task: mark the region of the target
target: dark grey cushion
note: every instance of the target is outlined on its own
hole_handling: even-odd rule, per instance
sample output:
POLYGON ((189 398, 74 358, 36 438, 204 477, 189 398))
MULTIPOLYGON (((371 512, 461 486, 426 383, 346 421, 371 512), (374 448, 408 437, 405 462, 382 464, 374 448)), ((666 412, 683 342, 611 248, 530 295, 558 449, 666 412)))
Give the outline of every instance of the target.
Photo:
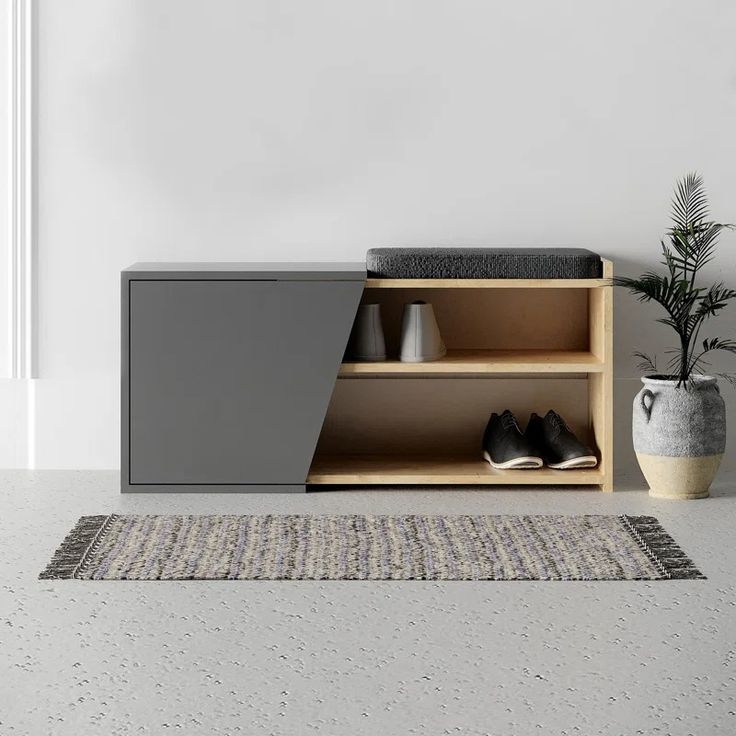
POLYGON ((370 277, 377 278, 422 279, 491 279, 600 278, 602 274, 602 263, 599 255, 586 249, 574 248, 418 248, 373 248, 367 251, 367 270, 370 277))

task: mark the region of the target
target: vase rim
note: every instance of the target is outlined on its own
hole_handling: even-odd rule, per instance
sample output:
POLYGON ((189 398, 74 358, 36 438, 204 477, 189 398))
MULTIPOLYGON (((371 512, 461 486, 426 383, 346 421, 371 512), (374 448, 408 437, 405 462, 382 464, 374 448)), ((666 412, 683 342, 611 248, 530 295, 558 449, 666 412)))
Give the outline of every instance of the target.
MULTIPOLYGON (((680 379, 673 379, 663 378, 658 375, 641 376, 641 382, 646 385, 650 385, 666 387, 672 387, 676 388, 680 379)), ((691 376, 691 381, 699 387, 717 384, 717 378, 713 376, 701 374, 696 374, 691 376)))

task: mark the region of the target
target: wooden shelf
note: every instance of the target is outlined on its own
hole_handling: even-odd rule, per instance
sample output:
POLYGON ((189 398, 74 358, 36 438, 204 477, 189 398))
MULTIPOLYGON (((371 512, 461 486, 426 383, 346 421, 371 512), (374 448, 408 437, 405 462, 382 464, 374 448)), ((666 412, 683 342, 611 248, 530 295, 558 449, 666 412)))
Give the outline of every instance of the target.
POLYGON ((404 305, 420 299, 431 303, 448 352, 441 360, 424 363, 404 363, 396 359, 382 362, 346 362, 341 365, 307 483, 316 486, 437 486, 586 486, 607 491, 613 490, 612 391, 612 348, 613 264, 603 259, 601 279, 367 279, 362 303, 380 304, 386 345, 392 358, 398 355, 404 305), (563 413, 579 435, 599 450, 598 468, 573 470, 496 470, 480 458, 479 445, 490 412, 510 408, 523 420, 531 411, 546 412, 552 406, 563 413))
POLYGON ((350 455, 335 456, 315 457, 307 479, 307 484, 322 485, 436 485, 601 485, 604 481, 604 476, 598 468, 574 470, 552 470, 548 468, 529 470, 496 470, 479 457, 458 457, 350 455))
POLYGON ((583 351, 517 350, 450 350, 445 357, 436 361, 420 363, 409 363, 393 360, 378 362, 347 362, 342 364, 339 375, 344 377, 387 375, 473 374, 546 373, 560 374, 569 373, 595 373, 604 371, 604 363, 592 353, 583 351))
POLYGON ((561 289, 578 288, 587 289, 608 286, 612 285, 608 278, 594 279, 399 279, 367 278, 365 288, 370 289, 376 288, 411 289, 415 288, 442 289, 450 288, 454 289, 465 288, 476 289, 499 288, 511 289, 550 288, 561 289))

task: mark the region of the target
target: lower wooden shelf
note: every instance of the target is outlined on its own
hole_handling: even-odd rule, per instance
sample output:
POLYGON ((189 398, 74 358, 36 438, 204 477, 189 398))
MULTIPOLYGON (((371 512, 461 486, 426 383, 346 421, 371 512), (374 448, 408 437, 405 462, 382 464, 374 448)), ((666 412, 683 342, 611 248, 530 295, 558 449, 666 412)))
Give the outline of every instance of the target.
POLYGON ((460 457, 350 455, 316 456, 308 473, 307 484, 320 485, 520 485, 599 485, 603 483, 604 477, 599 468, 572 470, 554 470, 547 468, 528 470, 496 470, 480 458, 460 457))

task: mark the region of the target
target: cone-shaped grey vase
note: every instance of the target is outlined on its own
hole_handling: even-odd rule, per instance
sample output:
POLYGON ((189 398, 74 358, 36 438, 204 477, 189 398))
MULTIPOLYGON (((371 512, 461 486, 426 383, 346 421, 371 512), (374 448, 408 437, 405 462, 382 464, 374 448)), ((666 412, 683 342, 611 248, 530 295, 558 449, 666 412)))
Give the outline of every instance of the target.
POLYGON ((386 360, 386 349, 379 304, 361 304, 358 309, 349 340, 346 355, 349 359, 359 361, 376 362, 386 360))
POLYGON ((425 362, 440 359, 446 354, 446 349, 439 330, 432 305, 422 301, 418 301, 405 305, 403 315, 400 360, 404 362, 425 362))

